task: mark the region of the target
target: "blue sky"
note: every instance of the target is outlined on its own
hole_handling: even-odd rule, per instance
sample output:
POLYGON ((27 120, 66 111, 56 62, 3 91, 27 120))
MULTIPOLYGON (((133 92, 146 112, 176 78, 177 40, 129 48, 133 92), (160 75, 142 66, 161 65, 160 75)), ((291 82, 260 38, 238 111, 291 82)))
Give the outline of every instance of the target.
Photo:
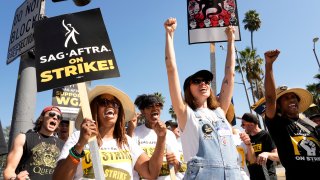
MULTIPOLYGON (((97 0, 92 0, 89 5, 82 7, 75 6, 72 0, 66 2, 54 3, 50 1, 46 1, 46 15, 50 17, 97 8, 101 9, 108 33, 119 68, 121 77, 92 81, 92 87, 99 84, 112 85, 126 92, 134 100, 139 94, 159 92, 165 97, 165 105, 161 117, 163 121, 171 119, 168 110, 171 104, 164 60, 164 48, 165 32, 163 26, 164 21, 169 17, 177 17, 178 25, 175 35, 175 45, 177 61, 181 83, 191 74, 201 69, 210 69, 210 44, 202 44, 188 45, 186 1, 178 0, 161 0, 152 1, 142 0, 138 1, 120 0, 115 1, 97 0)), ((272 0, 237 0, 240 23, 241 41, 236 42, 238 52, 250 45, 250 33, 244 29, 242 21, 246 11, 254 9, 259 13, 262 23, 260 30, 254 33, 254 45, 257 49, 258 54, 262 57, 264 52, 271 49, 279 49, 281 53, 275 65, 274 70, 277 85, 286 85, 290 87, 300 87, 304 88, 308 85, 317 81, 312 77, 319 72, 318 66, 312 50, 313 46, 312 38, 320 36, 320 24, 319 20, 320 14, 320 0, 310 0, 306 2, 284 0, 280 1, 272 0)), ((10 125, 12 117, 20 58, 6 66, 7 49, 15 10, 22 4, 24 0, 15 0, 6 3, 0 7, 1 26, 0 33, 0 57, 1 61, 0 66, 0 117, 3 128, 10 125)), ((249 111, 243 85, 235 83, 234 98, 235 109, 237 117, 249 111)), ((226 53, 219 46, 226 46, 226 43, 216 43, 217 90, 220 91, 226 53)), ((39 115, 43 107, 51 104, 52 90, 37 93, 35 118, 39 115)), ((236 82, 241 82, 241 74, 235 74, 236 82)), ((320 41, 316 45, 316 53, 320 52, 320 41)))

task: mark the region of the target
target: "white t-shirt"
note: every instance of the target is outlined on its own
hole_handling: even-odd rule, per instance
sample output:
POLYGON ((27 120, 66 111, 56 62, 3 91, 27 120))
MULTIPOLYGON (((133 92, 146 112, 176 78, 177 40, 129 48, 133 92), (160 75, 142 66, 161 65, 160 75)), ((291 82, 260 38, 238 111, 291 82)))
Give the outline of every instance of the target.
POLYGON ((181 172, 177 173, 178 174, 180 179, 183 179, 185 173, 187 168, 187 163, 184 159, 182 146, 181 139, 182 138, 178 138, 177 140, 178 144, 177 146, 178 148, 179 154, 180 152, 180 157, 179 161, 181 162, 181 167, 179 171, 181 172))
MULTIPOLYGON (((142 149, 146 152, 149 157, 151 157, 155 149, 156 144, 157 140, 157 135, 153 129, 147 128, 144 123, 143 125, 137 127, 134 132, 133 138, 142 149)), ((180 155, 177 144, 179 144, 178 143, 175 136, 173 132, 169 130, 167 130, 166 137, 166 150, 174 153, 178 160, 180 159, 180 155)), ((160 174, 160 176, 156 179, 161 180, 170 180, 170 175, 163 175, 169 173, 168 171, 166 158, 164 154, 163 162, 160 174)), ((139 176, 137 172, 134 172, 134 179, 139 179, 139 176)), ((178 180, 180 176, 181 178, 181 174, 177 172, 176 176, 178 180)))
MULTIPOLYGON (((99 151, 100 153, 101 161, 105 174, 106 179, 110 179, 112 177, 115 179, 133 179, 134 166, 137 160, 142 153, 144 153, 142 149, 133 141, 131 137, 127 136, 129 146, 126 145, 121 149, 118 148, 117 143, 115 139, 104 141, 99 151)), ((79 180, 80 179, 94 179, 92 175, 93 169, 90 156, 89 145, 87 144, 84 149, 86 155, 81 159, 73 179, 79 180)), ((80 131, 76 131, 71 135, 65 143, 58 161, 62 159, 66 159, 69 154, 69 149, 77 143, 80 136, 80 131)))
MULTIPOLYGON (((184 158, 187 163, 192 157, 193 157, 197 154, 199 146, 199 131, 198 133, 199 127, 198 129, 199 124, 198 122, 199 118, 196 118, 195 113, 188 105, 187 108, 187 119, 186 124, 184 130, 181 130, 181 139, 183 150, 184 158)), ((196 111, 203 117, 209 117, 214 121, 218 118, 214 111, 219 111, 220 116, 226 117, 225 116, 225 114, 223 110, 219 107, 215 110, 211 110, 207 108, 198 108, 196 111)), ((229 123, 226 123, 229 125, 230 132, 232 135, 231 126, 229 123)))
POLYGON ((241 174, 243 178, 243 180, 250 180, 250 176, 246 163, 246 155, 248 152, 247 146, 244 143, 240 138, 239 134, 233 134, 233 139, 237 149, 239 155, 238 158, 238 164, 240 167, 241 174))

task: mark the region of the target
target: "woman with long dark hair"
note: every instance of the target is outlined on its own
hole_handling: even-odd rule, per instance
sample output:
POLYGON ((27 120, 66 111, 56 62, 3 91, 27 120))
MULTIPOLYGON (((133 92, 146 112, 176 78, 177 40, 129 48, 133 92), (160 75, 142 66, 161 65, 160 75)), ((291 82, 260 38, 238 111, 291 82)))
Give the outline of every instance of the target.
POLYGON ((157 147, 151 159, 144 152, 130 137, 125 134, 125 124, 126 120, 132 119, 135 113, 134 104, 126 94, 119 90, 111 86, 97 86, 88 93, 91 109, 93 119, 83 118, 79 115, 76 121, 76 128, 81 130, 75 132, 67 141, 64 146, 56 168, 54 174, 54 179, 95 179, 90 154, 88 143, 91 136, 96 136, 97 138, 101 160, 106 179, 132 179, 133 169, 143 176, 149 179, 155 179, 159 174, 162 162, 165 146, 166 126, 161 124, 155 124, 155 130, 158 136, 157 147))

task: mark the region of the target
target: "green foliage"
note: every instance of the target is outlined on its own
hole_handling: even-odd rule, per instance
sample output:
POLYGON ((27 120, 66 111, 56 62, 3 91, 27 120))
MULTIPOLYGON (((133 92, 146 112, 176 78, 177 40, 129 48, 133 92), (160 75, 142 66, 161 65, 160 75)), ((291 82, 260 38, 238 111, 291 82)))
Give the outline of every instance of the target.
POLYGON ((176 120, 177 120, 177 117, 174 110, 172 104, 169 110, 169 114, 172 116, 170 117, 176 120))
POLYGON ((306 87, 309 92, 313 95, 313 102, 315 105, 316 106, 311 107, 303 113, 309 116, 313 114, 320 113, 320 82, 320 74, 316 74, 314 77, 318 82, 316 83, 308 84, 306 87))
POLYGON ((245 24, 244 27, 245 30, 249 30, 250 32, 257 31, 258 31, 258 30, 261 26, 261 21, 259 15, 260 14, 255 11, 257 10, 249 10, 249 11, 245 13, 245 17, 242 22, 245 24))

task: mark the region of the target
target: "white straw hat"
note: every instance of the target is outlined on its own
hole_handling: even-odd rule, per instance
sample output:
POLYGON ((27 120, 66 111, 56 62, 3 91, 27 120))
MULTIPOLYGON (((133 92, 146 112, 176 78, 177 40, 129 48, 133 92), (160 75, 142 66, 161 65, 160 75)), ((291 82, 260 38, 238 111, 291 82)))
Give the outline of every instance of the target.
MULTIPOLYGON (((304 89, 300 88, 289 88, 286 86, 281 86, 276 89, 276 100, 283 95, 291 92, 296 94, 299 98, 300 99, 299 104, 299 113, 301 113, 308 109, 312 103, 313 102, 313 98, 312 94, 308 91, 304 89)), ((257 102, 253 105, 250 107, 257 112, 256 109, 259 111, 260 111, 259 115, 264 115, 265 111, 265 97, 263 97, 257 102)))
POLYGON ((313 97, 311 93, 308 91, 304 89, 300 88, 289 88, 286 86, 281 86, 276 89, 276 99, 277 99, 283 95, 291 92, 295 94, 299 97, 300 101, 299 102, 299 113, 301 113, 308 109, 310 105, 311 105, 313 101, 313 97))
MULTIPOLYGON (((114 87, 109 85, 103 85, 105 86, 100 85, 102 86, 97 86, 90 91, 88 93, 89 103, 91 103, 94 98, 103 94, 109 94, 117 98, 120 102, 124 110, 125 117, 126 121, 128 121, 132 119, 135 114, 135 109, 134 105, 129 96, 120 90, 114 87)), ((83 119, 81 108, 75 123, 75 127, 80 130, 80 126, 83 119)))

